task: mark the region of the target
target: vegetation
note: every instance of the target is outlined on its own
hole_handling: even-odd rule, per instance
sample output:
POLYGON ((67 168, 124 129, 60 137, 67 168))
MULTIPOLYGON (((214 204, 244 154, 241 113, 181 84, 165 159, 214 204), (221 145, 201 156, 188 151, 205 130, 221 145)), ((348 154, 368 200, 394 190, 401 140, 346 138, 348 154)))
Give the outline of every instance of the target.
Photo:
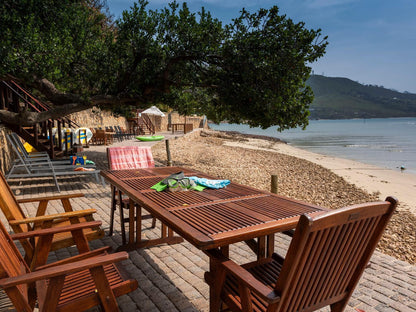
POLYGON ((224 25, 203 8, 197 13, 190 12, 185 2, 181 7, 175 1, 162 10, 154 11, 147 9, 147 1, 140 0, 115 23, 108 17, 100 0, 3 0, 0 4, 0 59, 0 78, 13 77, 28 87, 38 91, 43 97, 54 104, 54 109, 45 113, 23 111, 17 114, 0 110, 0 121, 28 125, 48 119, 58 117, 97 105, 108 108, 129 105, 147 106, 161 102, 181 112, 193 112, 205 114, 214 121, 228 120, 232 122, 247 121, 250 125, 265 127, 276 125, 282 129, 307 125, 309 112, 308 108, 313 98, 312 90, 304 84, 312 71, 308 65, 315 61, 325 53, 327 38, 321 36, 321 30, 308 30, 303 23, 295 23, 284 15, 280 15, 277 6, 251 13, 243 9, 240 16, 228 25, 224 25))
POLYGON ((307 83, 313 90, 315 97, 310 109, 312 119, 332 119, 365 118, 410 117, 416 117, 416 94, 402 93, 378 86, 368 85, 364 85, 345 78, 334 78, 317 75, 313 75, 308 79, 307 83))

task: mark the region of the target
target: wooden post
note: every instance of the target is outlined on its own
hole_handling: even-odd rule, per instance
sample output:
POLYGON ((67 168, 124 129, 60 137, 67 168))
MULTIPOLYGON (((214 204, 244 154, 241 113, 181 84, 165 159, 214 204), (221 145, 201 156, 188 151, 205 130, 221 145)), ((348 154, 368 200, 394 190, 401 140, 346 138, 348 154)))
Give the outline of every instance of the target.
POLYGON ((271 192, 275 194, 279 193, 278 192, 278 179, 277 175, 271 175, 271 192))
POLYGON ((170 149, 169 140, 166 140, 165 142, 166 146, 167 158, 167 166, 172 166, 172 163, 170 149))

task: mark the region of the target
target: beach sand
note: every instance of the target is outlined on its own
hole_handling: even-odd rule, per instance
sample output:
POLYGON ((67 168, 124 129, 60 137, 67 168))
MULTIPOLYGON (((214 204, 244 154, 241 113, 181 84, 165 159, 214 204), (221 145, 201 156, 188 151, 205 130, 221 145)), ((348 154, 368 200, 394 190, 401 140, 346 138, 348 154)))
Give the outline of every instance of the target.
MULTIPOLYGON (((170 142, 173 164, 197 169, 215 176, 270 191, 270 178, 272 174, 277 174, 279 180, 278 189, 279 194, 334 209, 353 204, 385 199, 388 195, 399 198, 400 204, 387 229, 378 248, 383 252, 410 263, 416 263, 416 199, 414 195, 416 190, 416 176, 405 172, 398 172, 344 159, 317 154, 302 150, 270 138, 259 139, 239 134, 229 134, 217 131, 206 130, 194 132, 178 139, 171 139, 170 142)), ((166 160, 165 144, 159 143, 152 147, 155 160, 165 164, 166 160)))

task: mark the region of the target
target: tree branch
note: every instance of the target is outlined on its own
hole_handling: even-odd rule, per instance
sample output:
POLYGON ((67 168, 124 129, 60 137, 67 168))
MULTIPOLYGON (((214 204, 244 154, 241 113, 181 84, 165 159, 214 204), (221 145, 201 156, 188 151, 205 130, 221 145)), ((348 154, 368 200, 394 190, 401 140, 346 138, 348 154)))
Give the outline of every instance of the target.
POLYGON ((73 103, 79 103, 83 105, 88 105, 88 101, 85 100, 80 96, 76 94, 66 93, 62 92, 57 89, 53 83, 44 78, 34 77, 33 87, 40 91, 45 97, 55 105, 63 105, 73 103))
POLYGON ((47 111, 41 112, 24 111, 17 113, 9 111, 4 110, 0 110, 0 120, 5 123, 24 126, 30 126, 35 124, 41 122, 45 121, 49 119, 59 119, 69 114, 81 111, 87 109, 91 107, 91 105, 86 106, 84 103, 71 103, 54 107, 47 111))

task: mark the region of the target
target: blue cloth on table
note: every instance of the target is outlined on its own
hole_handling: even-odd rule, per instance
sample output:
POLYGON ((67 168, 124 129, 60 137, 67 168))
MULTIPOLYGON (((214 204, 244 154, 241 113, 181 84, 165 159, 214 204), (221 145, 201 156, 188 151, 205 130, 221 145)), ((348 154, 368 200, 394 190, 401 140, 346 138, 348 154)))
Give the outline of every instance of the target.
POLYGON ((195 176, 191 176, 193 177, 189 177, 189 179, 195 181, 197 184, 208 187, 209 188, 218 189, 223 188, 230 184, 230 180, 214 180, 203 178, 199 178, 195 176))

